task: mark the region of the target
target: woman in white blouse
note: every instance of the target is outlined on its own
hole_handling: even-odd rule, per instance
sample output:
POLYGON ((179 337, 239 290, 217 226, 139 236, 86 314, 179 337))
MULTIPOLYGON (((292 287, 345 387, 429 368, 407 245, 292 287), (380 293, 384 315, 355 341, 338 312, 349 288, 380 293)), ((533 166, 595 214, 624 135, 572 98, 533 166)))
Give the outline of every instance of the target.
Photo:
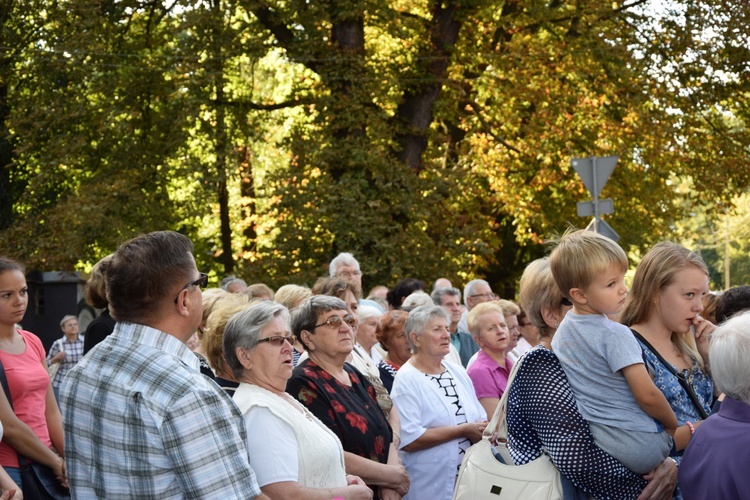
POLYGON ((466 450, 474 443, 481 439, 482 433, 487 424, 485 412, 476 397, 472 383, 462 366, 445 361, 444 357, 450 350, 449 316, 441 306, 422 306, 410 311, 405 327, 413 355, 397 372, 391 394, 401 421, 401 457, 411 479, 411 487, 404 499, 446 500, 452 497, 456 476, 466 450))
POLYGON ((227 364, 240 384, 233 397, 245 417, 248 439, 247 444, 250 462, 262 491, 271 498, 297 498, 329 500, 333 498, 356 499, 371 499, 372 492, 359 477, 345 474, 343 449, 337 437, 303 406, 285 392, 287 381, 292 376, 292 336, 289 329, 289 313, 284 306, 271 302, 261 302, 249 306, 232 317, 224 328, 223 345, 227 364))

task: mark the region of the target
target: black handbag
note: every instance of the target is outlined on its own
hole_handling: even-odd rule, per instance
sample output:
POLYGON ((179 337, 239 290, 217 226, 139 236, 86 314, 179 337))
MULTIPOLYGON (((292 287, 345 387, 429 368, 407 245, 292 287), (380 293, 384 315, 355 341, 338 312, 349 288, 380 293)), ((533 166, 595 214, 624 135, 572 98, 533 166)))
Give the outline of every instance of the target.
MULTIPOLYGON (((51 468, 39 463, 29 463, 24 456, 18 453, 19 468, 21 479, 21 487, 23 494, 25 500, 66 500, 71 498, 70 491, 60 484, 51 468)), ((12 401, 5 371, 1 361, 0 362, 0 383, 1 383, 11 409, 13 409, 12 401)))

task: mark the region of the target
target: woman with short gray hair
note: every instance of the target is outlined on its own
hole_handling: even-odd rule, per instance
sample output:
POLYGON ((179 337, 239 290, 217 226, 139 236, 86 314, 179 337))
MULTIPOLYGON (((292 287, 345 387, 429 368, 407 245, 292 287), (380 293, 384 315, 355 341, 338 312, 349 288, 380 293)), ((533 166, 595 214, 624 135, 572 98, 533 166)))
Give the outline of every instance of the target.
POLYGON ((265 301, 252 305, 232 316, 227 323, 223 335, 223 350, 228 368, 240 383, 233 398, 243 414, 247 428, 247 446, 250 462, 262 491, 271 498, 289 498, 326 499, 338 497, 349 499, 372 499, 371 492, 360 478, 346 475, 341 444, 335 435, 303 406, 285 392, 287 382, 292 374, 292 337, 289 331, 289 313, 283 305, 265 301))
POLYGON ((405 469, 399 462, 397 449, 393 444, 394 436, 383 411, 378 403, 374 389, 363 374, 345 361, 354 347, 354 327, 357 323, 357 318, 347 310, 346 302, 336 297, 323 295, 314 295, 301 303, 293 317, 291 330, 304 346, 309 356, 296 367, 287 386, 287 392, 295 397, 339 437, 343 446, 346 470, 361 477, 373 491, 376 498, 391 498, 404 495, 409 488, 409 479, 405 469))
POLYGON ((413 355, 397 372, 391 394, 400 417, 402 430, 400 455, 412 480, 412 494, 406 495, 404 499, 451 499, 456 476, 465 452, 474 443, 481 439, 482 433, 487 424, 485 412, 476 397, 473 384, 462 366, 443 360, 450 350, 449 315, 441 306, 420 306, 411 311, 404 327, 413 355))
POLYGON ((679 469, 678 478, 679 486, 685 500, 712 498, 730 499, 744 497, 750 487, 750 478, 747 473, 747 466, 750 461, 750 313, 746 312, 731 318, 712 333, 708 354, 711 363, 712 375, 717 389, 726 395, 718 412, 708 417, 695 431, 685 451, 679 469))

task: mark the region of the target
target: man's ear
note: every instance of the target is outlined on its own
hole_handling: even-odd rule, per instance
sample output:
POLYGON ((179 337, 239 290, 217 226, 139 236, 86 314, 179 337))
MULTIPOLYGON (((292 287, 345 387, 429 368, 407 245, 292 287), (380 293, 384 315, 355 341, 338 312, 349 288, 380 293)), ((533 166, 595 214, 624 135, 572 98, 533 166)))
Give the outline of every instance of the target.
POLYGON ((575 302, 584 304, 587 303, 587 299, 586 295, 581 288, 573 288, 569 290, 569 295, 575 302))
POLYGON ((188 295, 187 290, 182 290, 178 296, 177 302, 174 305, 179 315, 185 317, 190 317, 190 311, 189 307, 192 306, 188 304, 188 295))

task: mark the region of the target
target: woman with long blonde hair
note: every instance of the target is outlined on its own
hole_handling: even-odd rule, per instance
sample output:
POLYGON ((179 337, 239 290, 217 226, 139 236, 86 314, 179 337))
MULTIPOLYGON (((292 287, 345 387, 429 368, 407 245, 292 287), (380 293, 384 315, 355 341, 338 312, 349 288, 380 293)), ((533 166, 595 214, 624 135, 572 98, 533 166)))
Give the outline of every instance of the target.
POLYGON ((700 315, 704 308, 702 300, 709 291, 708 268, 699 255, 675 243, 663 242, 654 246, 638 265, 621 320, 623 324, 629 326, 641 343, 647 367, 652 374, 657 387, 664 393, 678 420, 679 426, 674 436, 675 450, 671 456, 679 463, 683 452, 700 422, 710 413, 714 397, 714 385, 710 376, 707 350, 709 334, 717 327, 700 315))

